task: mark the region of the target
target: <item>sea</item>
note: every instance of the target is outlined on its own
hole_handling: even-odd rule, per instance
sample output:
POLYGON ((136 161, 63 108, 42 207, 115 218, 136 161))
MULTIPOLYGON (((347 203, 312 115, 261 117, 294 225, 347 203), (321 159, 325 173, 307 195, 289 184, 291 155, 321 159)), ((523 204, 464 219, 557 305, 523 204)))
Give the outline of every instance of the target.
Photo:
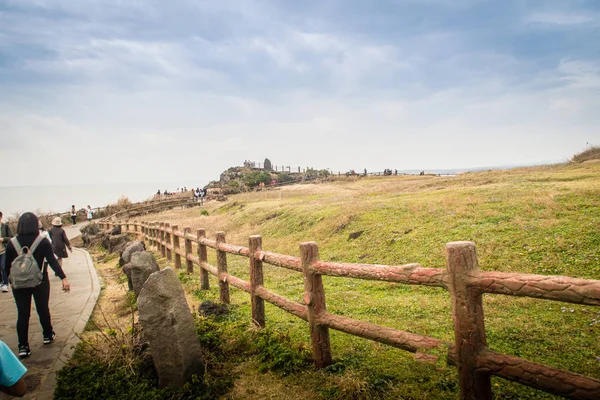
MULTIPOLYGON (((86 208, 88 204, 93 208, 101 207, 116 203, 120 197, 126 196, 132 203, 149 199, 159 190, 175 191, 183 186, 174 183, 154 182, 152 183, 134 183, 100 184, 29 186, 0 186, 0 209, 5 219, 28 211, 36 213, 60 213, 69 211, 74 204, 77 209, 86 208)), ((191 185, 186 188, 192 189, 191 185)))

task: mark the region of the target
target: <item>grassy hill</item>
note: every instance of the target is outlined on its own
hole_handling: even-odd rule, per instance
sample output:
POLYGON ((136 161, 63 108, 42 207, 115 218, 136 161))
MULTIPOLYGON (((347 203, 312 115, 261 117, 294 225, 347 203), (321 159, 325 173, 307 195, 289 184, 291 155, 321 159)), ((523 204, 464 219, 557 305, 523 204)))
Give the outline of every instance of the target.
MULTIPOLYGON (((600 272, 600 161, 464 174, 454 177, 426 176, 351 178, 329 183, 291 186, 274 190, 230 196, 227 203, 206 204, 207 216, 196 209, 171 211, 148 218, 207 230, 208 237, 214 238, 215 231, 226 231, 228 242, 247 246, 249 235, 262 234, 264 250, 299 256, 298 243, 305 241, 317 241, 322 260, 396 265, 415 262, 427 267, 445 267, 445 244, 450 241, 469 240, 476 241, 481 269, 599 279, 600 272), (350 233, 361 232, 357 239, 349 239, 350 233)), ((289 375, 257 373, 260 362, 252 358, 237 366, 236 398, 263 398, 279 393, 275 398, 457 398, 456 371, 440 362, 436 365, 422 364, 412 359, 412 354, 331 330, 332 351, 339 373, 329 374, 310 370, 289 375)), ((486 294, 484 301, 488 342, 492 349, 553 366, 600 378, 600 344, 598 340, 600 325, 594 324, 598 309, 553 302, 486 294)), ((442 289, 324 277, 328 311, 366 321, 452 341, 453 335, 449 294, 442 289)), ((267 326, 286 334, 292 346, 302 348, 309 344, 308 328, 305 322, 267 304, 267 326)), ((302 302, 303 280, 300 274, 265 265, 265 286, 290 299, 302 302)), ((494 390, 499 398, 553 398, 548 395, 495 378, 494 390)), ((232 302, 237 320, 249 320, 249 295, 232 287, 232 302)), ((215 281, 208 292, 199 292, 197 277, 184 279, 196 305, 203 299, 218 299, 215 281)), ((247 259, 229 256, 229 272, 248 280, 247 259)), ((209 262, 215 264, 214 252, 209 251, 209 262)))

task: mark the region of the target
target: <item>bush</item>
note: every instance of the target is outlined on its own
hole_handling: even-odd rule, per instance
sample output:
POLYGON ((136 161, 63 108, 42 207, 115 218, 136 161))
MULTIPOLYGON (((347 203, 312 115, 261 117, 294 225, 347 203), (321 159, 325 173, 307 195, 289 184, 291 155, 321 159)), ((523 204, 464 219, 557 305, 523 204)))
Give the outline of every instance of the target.
POLYGON ((118 200, 116 204, 117 206, 118 207, 123 208, 127 208, 131 206, 132 204, 132 203, 129 199, 129 198, 123 195, 118 199, 118 200))
POLYGON ((284 174, 279 174, 277 177, 277 181, 280 183, 285 183, 295 181, 295 178, 289 174, 283 173, 284 174))
POLYGON ((269 184, 271 180, 270 174, 264 171, 253 171, 253 172, 247 175, 242 179, 244 179, 244 183, 250 188, 254 187, 260 183, 269 184))
POLYGON ((586 150, 573 156, 571 160, 573 162, 581 163, 582 162, 590 160, 596 160, 600 159, 600 146, 591 146, 586 150))

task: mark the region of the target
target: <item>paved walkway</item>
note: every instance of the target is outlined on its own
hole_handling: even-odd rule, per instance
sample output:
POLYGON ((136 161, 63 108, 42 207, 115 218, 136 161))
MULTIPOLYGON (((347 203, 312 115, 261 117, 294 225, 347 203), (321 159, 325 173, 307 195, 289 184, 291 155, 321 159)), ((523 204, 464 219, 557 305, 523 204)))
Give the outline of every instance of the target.
MULTIPOLYGON (((96 303, 100 290, 100 283, 90 255, 86 250, 75 249, 63 263, 63 269, 71 285, 71 293, 65 293, 61 290, 62 286, 59 278, 49 269, 50 285, 51 283, 50 309, 53 327, 56 333, 56 340, 50 345, 43 345, 41 329, 33 301, 30 321, 29 338, 32 355, 22 361, 28 369, 25 380, 28 389, 28 393, 25 398, 42 400, 52 399, 56 382, 56 372, 62 368, 72 355, 76 345, 79 340, 77 335, 83 331, 96 303)), ((16 332, 16 308, 12 293, 0 293, 0 338, 16 353, 18 349, 18 344, 16 332)), ((80 234, 79 229, 83 225, 79 223, 76 227, 64 226, 68 237, 72 238, 80 234)), ((0 393, 0 399, 13 398, 0 393)))

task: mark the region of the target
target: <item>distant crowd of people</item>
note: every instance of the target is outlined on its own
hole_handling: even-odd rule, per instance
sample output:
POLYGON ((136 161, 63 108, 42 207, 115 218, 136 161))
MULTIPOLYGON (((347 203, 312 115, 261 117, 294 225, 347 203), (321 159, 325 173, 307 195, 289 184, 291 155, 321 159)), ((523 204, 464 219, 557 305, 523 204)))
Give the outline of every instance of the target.
POLYGON ((189 193, 193 196, 194 200, 202 202, 207 195, 207 188, 200 189, 198 186, 195 190, 193 188, 188 191, 187 186, 182 188, 177 188, 175 192, 170 192, 166 189, 161 193, 161 189, 158 189, 155 195, 160 197, 162 196, 166 197, 167 196, 171 196, 176 194, 189 193))
MULTIPOLYGON (((1 278, 0 289, 2 293, 8 293, 10 285, 17 310, 16 332, 18 339, 18 356, 23 359, 31 355, 31 349, 29 345, 29 325, 32 296, 35 302, 36 309, 42 329, 43 345, 49 345, 57 338, 52 325, 49 307, 50 291, 50 280, 48 274, 49 266, 61 281, 63 292, 70 292, 70 284, 62 267, 62 259, 68 257, 67 249, 72 252, 72 247, 62 226, 62 218, 56 217, 51 221, 52 227, 47 230, 35 214, 28 211, 19 217, 16 227, 16 236, 14 236, 10 225, 4 222, 2 212, 0 212, 0 266, 1 278)), ((0 341, 0 391, 16 396, 23 396, 27 389, 22 376, 28 371, 4 342, 0 341)))

